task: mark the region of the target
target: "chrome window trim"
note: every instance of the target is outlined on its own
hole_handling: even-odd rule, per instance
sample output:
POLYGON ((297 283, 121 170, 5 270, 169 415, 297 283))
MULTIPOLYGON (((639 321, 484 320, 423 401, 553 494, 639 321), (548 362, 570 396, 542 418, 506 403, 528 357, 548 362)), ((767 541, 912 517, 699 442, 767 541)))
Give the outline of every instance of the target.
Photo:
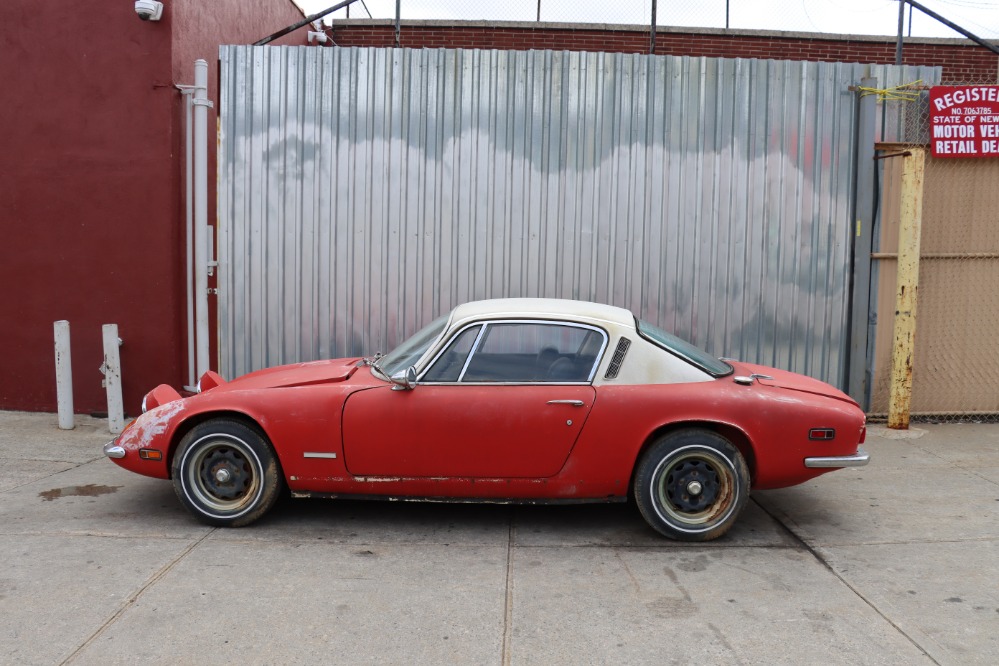
MULTIPOLYGON (((474 350, 476 349, 485 327, 482 321, 467 324, 461 328, 453 335, 447 338, 447 342, 431 358, 423 369, 418 375, 417 382, 421 383, 422 378, 426 375, 436 362, 448 349, 454 341, 466 331, 474 327, 480 327, 480 330, 475 339, 460 373, 459 374, 459 380, 462 375, 474 350)), ((425 385, 444 384, 452 384, 457 382, 445 382, 429 381, 424 383, 425 385)))
POLYGON ((419 384, 422 386, 519 386, 590 386, 592 382, 569 382, 565 381, 555 382, 531 381, 517 382, 498 382, 500 381, 489 382, 485 381, 481 382, 435 382, 428 381, 419 384))
POLYGON ((470 362, 476 352, 481 341, 488 327, 491 322, 484 322, 481 327, 466 358, 458 377, 455 383, 461 384, 470 362))
POLYGON ((430 386, 526 386, 586 386, 591 385, 602 361, 610 339, 608 332, 599 326, 555 319, 502 319, 472 322, 464 326, 448 339, 447 343, 435 354, 420 373, 417 380, 419 384, 430 386), (462 382, 468 366, 484 337, 486 329, 492 324, 533 324, 577 328, 596 332, 601 335, 602 342, 586 380, 578 382, 561 381, 563 382, 524 381, 518 382, 500 381, 462 382), (481 326, 480 330, 469 352, 457 381, 451 382, 421 382, 422 378, 457 337, 473 326, 481 326))

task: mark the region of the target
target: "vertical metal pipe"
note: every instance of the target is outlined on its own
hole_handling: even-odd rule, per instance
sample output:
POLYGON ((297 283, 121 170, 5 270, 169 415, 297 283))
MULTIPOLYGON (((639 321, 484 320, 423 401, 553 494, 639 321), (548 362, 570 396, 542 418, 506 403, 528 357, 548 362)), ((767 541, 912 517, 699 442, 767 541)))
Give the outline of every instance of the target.
POLYGON ((726 31, 730 26, 730 0, 726 0, 725 9, 725 25, 726 31))
POLYGON ((650 43, 650 53, 655 55, 656 45, 657 0, 652 0, 651 7, 650 43))
POLYGON ((196 349, 196 372, 197 378, 210 369, 209 360, 208 292, 207 205, 208 201, 207 186, 208 177, 207 166, 207 109, 210 103, 207 98, 208 66, 206 60, 200 59, 195 62, 194 120, 194 250, 196 349))
POLYGON ((401 0, 396 0, 395 29, 395 46, 397 47, 401 46, 401 0))
POLYGON ((904 158, 901 187, 901 199, 896 288, 896 307, 889 405, 888 428, 908 430, 910 413, 918 283, 922 203, 925 166, 925 148, 910 148, 911 155, 904 158))
POLYGON ((895 65, 901 66, 903 57, 903 36, 904 20, 905 0, 899 0, 899 10, 897 36, 895 65))
MULTIPOLYGON (((853 236, 852 284, 850 341, 847 372, 847 391, 865 410, 868 395, 867 356, 869 332, 873 230, 874 223, 875 151, 875 137, 877 108, 875 95, 863 95, 858 91, 858 107, 854 193, 854 216, 855 225, 853 236)), ((877 86, 877 80, 873 78, 863 78, 860 83, 862 87, 873 88, 877 86)))
POLYGON ((541 0, 538 0, 537 5, 537 14, 536 21, 540 23, 541 15, 541 0))
POLYGON ((109 429, 112 434, 119 434, 124 429, 124 415, 121 382, 121 369, 119 349, 121 343, 118 333, 118 328, 116 324, 105 324, 102 328, 104 359, 102 370, 105 376, 104 382, 106 390, 107 400, 109 429))
POLYGON ((196 385, 197 379, 195 372, 195 326, 194 303, 194 260, 193 256, 194 248, 193 177, 193 106, 192 101, 193 89, 183 90, 186 112, 186 265, 187 311, 187 344, 188 382, 186 388, 190 389, 196 385))
POLYGON ((59 428, 69 430, 74 428, 74 416, 72 386, 72 376, 70 342, 70 326, 67 320, 54 321, 55 360, 58 420, 59 428))

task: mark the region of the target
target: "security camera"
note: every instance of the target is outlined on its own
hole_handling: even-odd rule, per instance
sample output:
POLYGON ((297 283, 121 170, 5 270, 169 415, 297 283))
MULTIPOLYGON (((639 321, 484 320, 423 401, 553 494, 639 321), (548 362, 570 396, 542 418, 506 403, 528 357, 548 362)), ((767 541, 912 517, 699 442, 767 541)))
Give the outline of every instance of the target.
POLYGON ((134 4, 135 11, 139 18, 144 21, 160 21, 163 11, 163 3, 156 0, 136 0, 134 4))

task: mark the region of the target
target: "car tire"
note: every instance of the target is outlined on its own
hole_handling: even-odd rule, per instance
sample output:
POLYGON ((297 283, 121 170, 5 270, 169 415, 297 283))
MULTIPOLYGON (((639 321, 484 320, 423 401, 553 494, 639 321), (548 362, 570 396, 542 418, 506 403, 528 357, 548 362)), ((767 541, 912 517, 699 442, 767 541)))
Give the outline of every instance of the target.
POLYGON ((667 434, 653 443, 639 460, 634 481, 634 497, 642 515, 650 526, 665 536, 682 541, 708 541, 722 536, 734 523, 748 500, 750 488, 750 475, 744 458, 731 442, 714 432, 703 429, 685 429, 667 434))
POLYGON ((276 456, 264 436, 254 428, 242 422, 230 419, 214 419, 197 425, 183 437, 173 458, 171 469, 174 488, 179 499, 190 512, 203 523, 215 526, 239 527, 250 524, 266 513, 276 502, 283 487, 283 479, 276 456))

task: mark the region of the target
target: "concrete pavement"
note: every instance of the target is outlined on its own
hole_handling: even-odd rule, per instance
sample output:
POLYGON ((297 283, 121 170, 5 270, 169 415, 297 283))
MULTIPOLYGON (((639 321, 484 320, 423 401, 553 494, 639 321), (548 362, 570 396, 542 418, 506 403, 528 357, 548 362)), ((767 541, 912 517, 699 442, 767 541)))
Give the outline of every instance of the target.
POLYGON ((99 447, 109 438, 103 422, 79 417, 76 431, 58 431, 54 414, 0 413, 0 663, 132 664, 137 663, 537 664, 690 663, 999 664, 999 425, 930 425, 924 438, 900 441, 868 436, 871 466, 832 473, 796 488, 754 493, 738 525, 721 541, 694 546, 663 540, 646 527, 633 505, 549 507, 409 504, 288 499, 255 526, 234 530, 206 528, 193 520, 176 500, 170 483, 129 474, 102 457, 99 447))

